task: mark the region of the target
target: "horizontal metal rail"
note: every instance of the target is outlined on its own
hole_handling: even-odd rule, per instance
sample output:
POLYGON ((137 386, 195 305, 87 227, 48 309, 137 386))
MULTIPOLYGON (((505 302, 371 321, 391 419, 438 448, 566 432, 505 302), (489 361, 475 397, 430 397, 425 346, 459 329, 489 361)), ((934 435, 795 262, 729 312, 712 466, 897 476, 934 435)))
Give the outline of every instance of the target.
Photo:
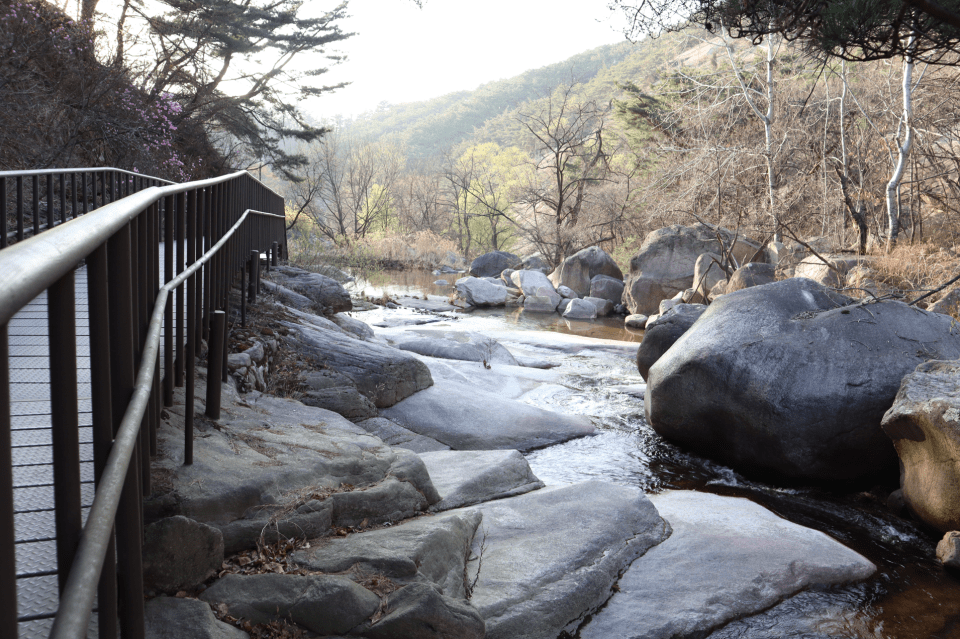
MULTIPOLYGON (((272 260, 286 253, 283 199, 247 172, 178 185, 146 186, 119 199, 0 251, 0 637, 17 637, 17 575, 15 567, 12 432, 8 329, 15 314, 46 290, 48 299, 50 406, 57 555, 60 600, 51 634, 57 637, 85 637, 96 595, 100 638, 142 639, 144 633, 141 546, 143 531, 143 496, 150 494, 150 457, 155 454, 161 407, 173 405, 173 386, 185 386, 184 463, 192 463, 195 363, 203 341, 210 343, 209 353, 227 359, 222 318, 230 313, 230 289, 236 272, 254 271, 262 251, 272 260), (85 262, 88 291, 89 394, 85 410, 92 413, 93 463, 96 491, 86 525, 81 529, 80 465, 78 433, 78 329, 73 320, 75 299, 74 268, 85 262)), ((209 363, 211 374, 226 377, 225 362, 209 363)), ((21 615, 21 620, 52 618, 50 613, 21 615)), ((220 389, 211 377, 208 392, 220 389)), ((220 405, 217 396, 208 411, 220 405)), ((0 174, 1 185, 10 175, 0 174)))
POLYGON ((152 312, 145 348, 134 388, 134 395, 124 415, 94 500, 66 586, 61 596, 61 603, 50 635, 51 639, 81 639, 85 636, 94 601, 97 583, 107 550, 122 489, 139 435, 140 426, 147 410, 154 382, 154 374, 160 349, 161 330, 169 295, 196 273, 219 252, 242 226, 248 215, 257 215, 285 220, 284 216, 247 210, 223 238, 191 266, 161 288, 152 312))
POLYGON ((149 187, 175 184, 168 180, 120 169, 106 167, 88 168, 0 171, 0 216, 3 226, 0 236, 0 250, 12 243, 40 233, 44 224, 48 229, 57 225, 57 212, 62 223, 94 210, 103 205, 149 187), (10 230, 9 212, 11 203, 14 214, 14 229, 10 230), (30 212, 26 211, 29 198, 30 212), (45 187, 41 189, 41 179, 45 187))

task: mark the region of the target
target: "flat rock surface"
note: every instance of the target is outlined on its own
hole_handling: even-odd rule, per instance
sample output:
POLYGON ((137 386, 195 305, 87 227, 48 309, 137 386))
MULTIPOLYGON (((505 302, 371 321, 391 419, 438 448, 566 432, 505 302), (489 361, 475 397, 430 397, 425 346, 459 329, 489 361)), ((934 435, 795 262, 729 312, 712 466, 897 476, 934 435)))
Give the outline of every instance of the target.
POLYGON ((409 330, 397 333, 387 342, 402 350, 438 358, 512 365, 517 366, 518 362, 508 350, 492 338, 474 332, 450 331, 442 332, 409 330))
POLYGON ((444 595, 463 598, 465 594, 464 565, 476 531, 481 521, 481 514, 476 511, 462 511, 455 514, 446 514, 434 517, 425 517, 387 528, 354 534, 341 538, 329 538, 317 541, 312 548, 296 551, 292 557, 296 563, 310 570, 333 573, 355 569, 364 574, 381 574, 400 583, 424 582, 435 584, 444 595))
POLYGON ((637 489, 592 481, 563 487, 543 489, 512 498, 470 507, 483 513, 483 521, 474 541, 473 552, 482 558, 469 564, 474 576, 479 565, 479 576, 471 600, 486 621, 487 639, 555 639, 565 629, 571 629, 608 599, 619 574, 638 557, 663 540, 670 531, 651 502, 637 489))
POLYGON ((870 561, 818 531, 792 524, 749 500, 685 491, 668 491, 649 498, 674 530, 670 538, 634 562, 619 581, 619 590, 580 632, 581 639, 635 638, 660 639, 706 636, 709 631, 731 620, 756 613, 805 588, 856 581, 871 576, 877 569, 870 561))
POLYGON ((420 455, 442 500, 433 506, 432 510, 439 511, 522 494, 544 487, 543 483, 533 473, 526 459, 517 450, 465 451, 450 451, 420 453, 420 455))

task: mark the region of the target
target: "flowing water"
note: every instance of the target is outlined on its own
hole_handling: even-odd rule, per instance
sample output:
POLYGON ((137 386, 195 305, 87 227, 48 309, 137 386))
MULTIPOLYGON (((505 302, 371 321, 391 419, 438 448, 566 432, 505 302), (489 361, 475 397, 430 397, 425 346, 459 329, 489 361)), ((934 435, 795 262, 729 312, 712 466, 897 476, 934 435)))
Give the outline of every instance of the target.
MULTIPOLYGON (((708 635, 712 639, 767 639, 772 637, 878 639, 960 638, 960 578, 947 573, 933 556, 939 536, 906 519, 893 516, 883 504, 884 488, 856 494, 840 494, 812 488, 785 488, 749 481, 730 468, 686 452, 661 439, 646 423, 643 416, 642 381, 632 359, 600 352, 563 358, 564 392, 526 397, 526 401, 553 410, 591 416, 598 425, 598 435, 534 451, 527 456, 532 469, 547 485, 597 479, 657 492, 666 489, 696 490, 751 499, 790 521, 821 531, 872 560, 880 569, 872 579, 850 585, 804 591, 760 614, 730 623, 708 635)), ((454 330, 481 332, 492 337, 505 336, 504 343, 511 348, 510 335, 519 330, 556 331, 606 339, 639 342, 643 333, 624 330, 621 318, 587 322, 567 322, 558 316, 531 316, 514 308, 457 313, 448 312, 428 319, 448 322, 454 330)), ((433 285, 440 276, 452 283, 456 277, 407 272, 390 276, 391 285, 377 287, 362 281, 369 295, 449 295, 453 288, 433 285)))

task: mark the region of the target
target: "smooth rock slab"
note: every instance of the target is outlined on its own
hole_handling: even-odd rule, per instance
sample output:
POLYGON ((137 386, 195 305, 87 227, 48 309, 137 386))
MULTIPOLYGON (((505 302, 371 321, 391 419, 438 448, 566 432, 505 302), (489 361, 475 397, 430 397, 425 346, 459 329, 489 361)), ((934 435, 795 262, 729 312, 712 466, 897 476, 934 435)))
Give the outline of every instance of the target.
POLYGON ((749 500, 685 491, 668 491, 649 498, 674 530, 670 538, 633 563, 619 581, 619 591, 580 632, 581 639, 664 639, 706 636, 709 631, 734 619, 762 611, 803 588, 852 582, 871 576, 877 569, 870 561, 822 533, 790 523, 749 500))
POLYGON ((506 398, 501 394, 478 389, 476 384, 445 379, 436 379, 434 385, 389 408, 381 410, 381 415, 407 429, 440 442, 456 450, 515 449, 525 451, 593 434, 594 426, 587 417, 556 413, 506 398))
POLYGON ((248 639, 249 635, 240 629, 218 620, 208 604, 195 599, 166 597, 159 597, 145 602, 145 639, 248 639))
POLYGON ((243 575, 230 574, 217 581, 200 595, 202 600, 215 605, 225 603, 230 615, 259 623, 268 623, 280 619, 288 620, 322 635, 345 633, 370 617, 379 608, 379 597, 346 577, 333 575, 314 575, 308 576, 277 574, 243 575))
POLYGON ((488 451, 442 451, 419 454, 427 468, 433 483, 441 497, 441 501, 431 508, 435 512, 523 494, 544 487, 543 483, 533 473, 525 457, 515 450, 492 450, 488 451))
MULTIPOLYGON (((572 629, 587 615, 592 613, 608 599, 619 574, 637 558, 668 537, 669 529, 650 501, 637 489, 592 481, 563 487, 546 489, 473 507, 483 513, 483 524, 474 541, 473 550, 482 560, 470 563, 471 579, 480 563, 479 577, 471 601, 485 619, 488 639, 555 639, 565 629, 572 629)), ((663 573, 661 579, 672 579, 672 573, 663 573)))
POLYGON ((407 351, 438 358, 515 365, 519 364, 507 349, 491 338, 478 333, 454 331, 439 333, 435 331, 426 331, 422 332, 411 330, 396 335, 390 340, 395 347, 407 351))
POLYGON ((322 540, 309 549, 296 551, 293 555, 294 562, 309 570, 332 573, 346 571, 356 567, 366 574, 381 574, 400 583, 423 582, 433 584, 445 595, 463 598, 465 593, 464 565, 482 516, 478 511, 462 511, 455 514, 421 518, 392 527, 322 540))
POLYGON ((368 432, 380 438, 383 442, 391 446, 402 447, 420 453, 434 451, 450 450, 450 447, 428 437, 425 437, 407 429, 385 418, 375 417, 356 424, 368 432))

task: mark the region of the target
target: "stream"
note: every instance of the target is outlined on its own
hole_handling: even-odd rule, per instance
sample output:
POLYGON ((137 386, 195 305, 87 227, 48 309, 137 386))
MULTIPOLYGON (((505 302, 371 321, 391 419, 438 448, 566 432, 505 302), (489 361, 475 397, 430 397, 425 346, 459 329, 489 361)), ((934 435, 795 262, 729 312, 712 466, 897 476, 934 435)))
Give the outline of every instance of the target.
MULTIPOLYGON (((794 523, 816 529, 864 555, 879 567, 873 578, 850 585, 804 591, 757 615, 734 621, 710 633, 710 639, 767 639, 771 637, 881 639, 960 638, 960 578, 946 572, 934 555, 939 535, 890 513, 883 503, 888 492, 896 487, 896 477, 891 478, 892 485, 854 494, 834 493, 814 488, 786 488, 750 481, 730 468, 679 449, 656 434, 644 420, 641 379, 634 361, 600 352, 564 358, 563 366, 565 392, 530 396, 524 400, 545 409, 593 417, 598 434, 527 453, 527 458, 535 474, 548 485, 596 479, 636 487, 650 494, 672 488, 748 498, 794 523)), ((569 322, 557 315, 530 315, 515 308, 422 314, 425 321, 449 323, 451 330, 479 332, 499 340, 512 352, 516 346, 509 336, 517 331, 554 331, 596 338, 640 343, 643 332, 624 329, 621 318, 606 318, 590 322, 569 322)), ((408 271, 384 274, 390 285, 377 285, 362 281, 351 286, 353 294, 427 297, 452 293, 452 286, 436 286, 433 281, 442 277, 453 283, 457 275, 435 276, 427 272, 408 271)), ((375 310, 353 314, 370 324, 391 311, 375 310)))

